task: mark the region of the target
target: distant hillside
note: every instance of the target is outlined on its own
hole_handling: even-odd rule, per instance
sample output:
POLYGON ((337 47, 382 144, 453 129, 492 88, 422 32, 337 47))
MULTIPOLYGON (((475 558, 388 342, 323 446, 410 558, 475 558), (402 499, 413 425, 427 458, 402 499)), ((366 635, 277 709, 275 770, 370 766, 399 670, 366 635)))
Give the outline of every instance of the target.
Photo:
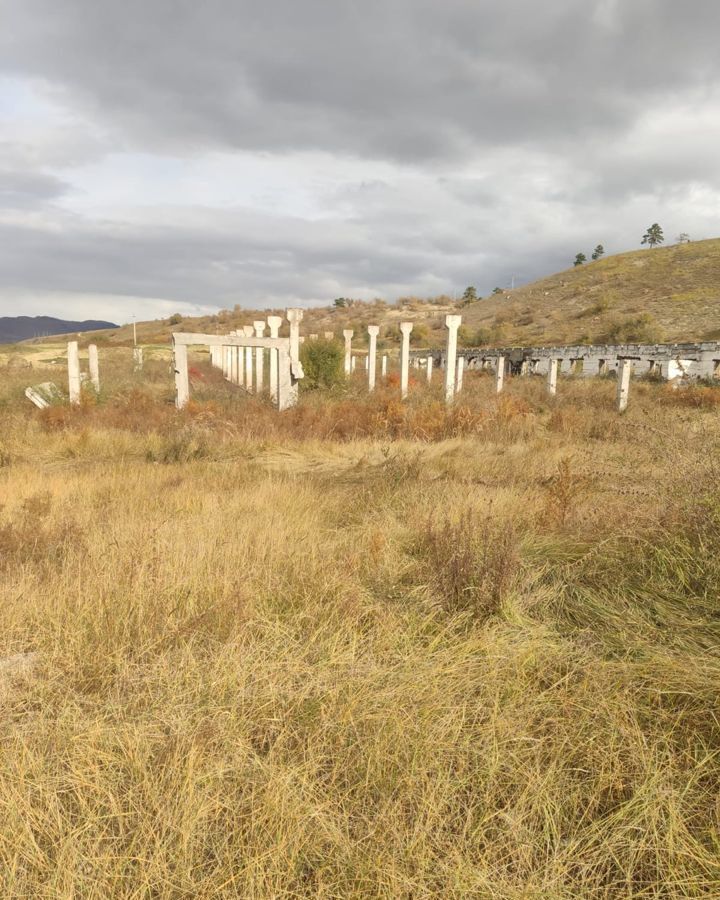
MULTIPOLYGON (((380 347, 398 346, 400 320, 414 321, 413 346, 440 346, 445 340, 444 318, 447 313, 460 313, 464 324, 458 339, 463 346, 497 346, 642 341, 720 340, 720 238, 685 244, 623 253, 569 269, 530 284, 464 305, 447 296, 427 300, 407 297, 398 304, 376 301, 341 307, 328 306, 306 309, 302 327, 303 334, 332 332, 339 338, 344 328, 355 329, 354 345, 361 346, 366 342, 366 325, 381 324, 380 347)), ((138 342, 146 344, 168 344, 172 331, 195 331, 203 333, 226 333, 271 313, 284 314, 280 309, 251 310, 238 307, 205 317, 181 317, 137 323, 138 342)), ((132 326, 126 324, 105 337, 108 344, 132 344, 132 326)))
POLYGON ((720 339, 720 238, 661 248, 639 250, 612 256, 558 273, 525 286, 475 302, 460 311, 475 343, 508 343, 539 344, 636 340, 646 341, 715 340, 720 339))
POLYGON ((87 320, 82 322, 63 320, 45 316, 35 317, 19 316, 17 317, 0 317, 0 344, 12 343, 37 337, 107 329, 114 329, 120 327, 113 323, 95 320, 87 320))

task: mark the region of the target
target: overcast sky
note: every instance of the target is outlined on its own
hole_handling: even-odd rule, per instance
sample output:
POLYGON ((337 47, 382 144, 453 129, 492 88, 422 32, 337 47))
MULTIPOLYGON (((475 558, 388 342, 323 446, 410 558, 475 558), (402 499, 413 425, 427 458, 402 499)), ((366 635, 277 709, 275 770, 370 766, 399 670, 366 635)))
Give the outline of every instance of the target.
POLYGON ((263 307, 327 302, 340 295, 367 298, 454 293, 473 283, 481 293, 557 271, 601 241, 609 253, 637 247, 646 226, 658 220, 671 241, 682 230, 696 238, 720 236, 720 3, 713 0, 206 0, 0 0, 0 313, 128 320, 243 306, 263 307))

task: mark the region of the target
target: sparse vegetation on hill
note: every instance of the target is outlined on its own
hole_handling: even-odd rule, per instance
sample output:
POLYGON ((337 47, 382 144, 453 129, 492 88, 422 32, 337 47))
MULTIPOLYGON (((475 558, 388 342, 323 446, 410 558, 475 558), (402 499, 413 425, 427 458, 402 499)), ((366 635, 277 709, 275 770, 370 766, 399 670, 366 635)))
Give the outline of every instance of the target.
MULTIPOLYGON (((591 343, 605 340, 611 332, 638 332, 660 341, 714 340, 720 337, 720 238, 609 256, 600 255, 590 264, 577 266, 534 283, 506 291, 496 287, 488 298, 473 299, 471 286, 459 301, 446 296, 428 299, 405 297, 393 306, 381 300, 370 302, 344 300, 344 304, 305 310, 303 333, 333 331, 339 338, 343 328, 354 328, 356 344, 365 342, 367 324, 381 324, 381 346, 398 346, 400 320, 416 322, 412 339, 415 345, 440 346, 446 339, 444 317, 449 313, 461 313, 464 325, 485 344, 495 345, 591 343), (642 319, 643 329, 636 325, 642 319)), ((149 322, 137 324, 138 340, 145 344, 167 344, 173 329, 220 333, 249 324, 260 315, 283 314, 283 310, 252 311, 237 307, 211 316, 149 322)), ((92 340, 129 346, 132 341, 132 325, 114 331, 94 334, 92 340)))

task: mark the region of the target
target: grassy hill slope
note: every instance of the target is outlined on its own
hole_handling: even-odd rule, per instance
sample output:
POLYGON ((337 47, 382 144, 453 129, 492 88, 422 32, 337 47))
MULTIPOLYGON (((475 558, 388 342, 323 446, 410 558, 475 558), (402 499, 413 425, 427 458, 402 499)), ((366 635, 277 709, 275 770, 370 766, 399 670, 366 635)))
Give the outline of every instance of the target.
MULTIPOLYGON (((461 313, 464 322, 459 342, 467 346, 489 346, 640 341, 676 341, 720 338, 720 238, 649 250, 645 249, 611 256, 463 306, 444 296, 431 301, 408 297, 393 305, 380 301, 354 304, 347 308, 321 307, 306 310, 302 329, 305 334, 333 331, 339 338, 343 328, 355 329, 355 345, 364 343, 367 324, 381 324, 381 347, 399 344, 399 321, 414 320, 413 345, 442 345, 445 339, 444 316, 451 312, 461 313)), ((284 314, 280 309, 249 310, 238 307, 205 317, 176 317, 137 324, 138 341, 144 344, 167 344, 173 331, 225 333, 273 313, 284 314)), ((99 343, 126 345, 132 343, 132 326, 128 325, 112 331, 93 333, 92 339, 99 343)))
POLYGON ((720 238, 686 244, 620 254, 564 271, 502 295, 476 302, 463 310, 463 322, 476 333, 484 330, 487 342, 557 343, 635 340, 659 340, 663 341, 713 339, 720 337, 720 238))

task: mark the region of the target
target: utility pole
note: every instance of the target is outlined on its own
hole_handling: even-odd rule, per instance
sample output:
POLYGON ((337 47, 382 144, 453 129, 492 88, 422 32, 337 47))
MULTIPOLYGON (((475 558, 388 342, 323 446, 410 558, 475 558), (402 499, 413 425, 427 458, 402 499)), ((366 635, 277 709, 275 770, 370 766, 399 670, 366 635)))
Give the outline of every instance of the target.
POLYGON ((137 316, 133 315, 133 336, 134 346, 137 346, 136 323, 136 317, 137 316))

